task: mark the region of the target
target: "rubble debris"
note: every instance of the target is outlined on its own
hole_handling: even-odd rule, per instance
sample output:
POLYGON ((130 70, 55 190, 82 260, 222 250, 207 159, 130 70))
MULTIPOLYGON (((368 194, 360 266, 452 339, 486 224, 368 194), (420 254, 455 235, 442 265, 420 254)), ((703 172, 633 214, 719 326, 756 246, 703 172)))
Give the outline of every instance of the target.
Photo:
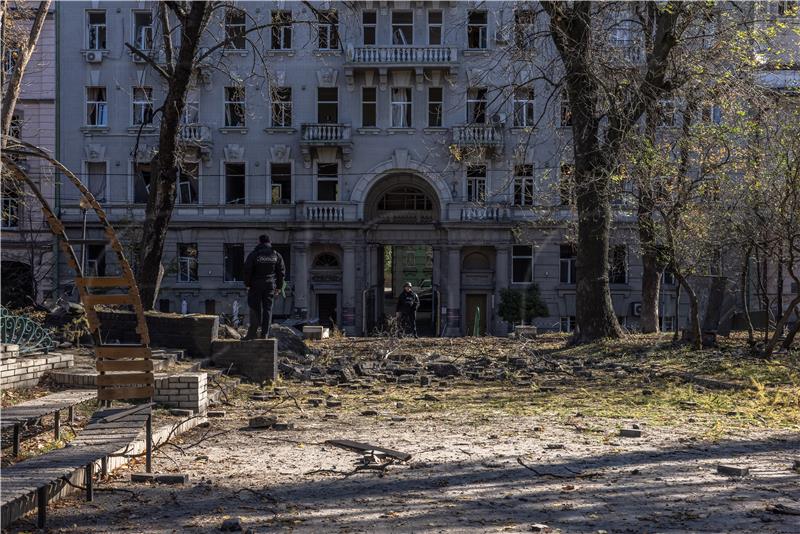
POLYGON ((717 473, 724 476, 735 477, 744 477, 749 475, 749 468, 745 467, 741 467, 725 465, 719 465, 717 468, 717 473))
POLYGON ((329 445, 353 451, 358 452, 363 454, 369 452, 372 454, 381 453, 387 457, 402 461, 407 461, 411 459, 411 454, 401 452, 365 443, 348 440, 326 440, 325 443, 329 445))
POLYGON ((220 338, 227 339, 234 339, 239 340, 243 337, 236 329, 228 325, 219 325, 218 335, 220 338))
POLYGON ((277 418, 273 416, 255 416, 257 417, 250 418, 248 424, 249 428, 270 428, 277 422, 277 418))
POLYGON ((165 474, 155 475, 154 482, 161 484, 184 484, 188 483, 189 479, 189 475, 187 474, 169 473, 171 474, 165 474))
POLYGON ((241 518, 237 517, 225 519, 219 529, 224 532, 237 532, 243 530, 241 518))
POLYGON ((619 436, 622 437, 637 438, 642 437, 642 430, 640 429, 632 428, 628 429, 624 428, 619 430, 619 436))

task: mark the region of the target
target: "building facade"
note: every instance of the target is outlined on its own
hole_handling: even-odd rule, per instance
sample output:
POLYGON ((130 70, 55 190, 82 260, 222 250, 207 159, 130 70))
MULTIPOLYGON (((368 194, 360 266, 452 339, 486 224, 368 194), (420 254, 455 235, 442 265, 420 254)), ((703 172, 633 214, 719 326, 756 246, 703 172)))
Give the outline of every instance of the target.
MULTIPOLYGON (((575 214, 569 206, 571 162, 569 114, 563 99, 524 62, 508 56, 509 47, 526 48, 527 33, 546 22, 514 3, 416 2, 305 3, 283 2, 235 3, 247 13, 219 11, 208 46, 230 37, 228 45, 203 60, 193 81, 180 135, 184 161, 164 258, 165 273, 157 307, 168 312, 246 313, 246 290, 241 280, 242 262, 261 234, 268 233, 288 266, 287 296, 276 301, 276 315, 321 319, 355 335, 373 332, 394 310, 394 300, 406 279, 417 287, 423 300, 419 328, 427 334, 506 333, 509 326, 497 315, 501 290, 538 284, 550 314, 535 321, 546 330, 571 330, 575 324, 575 249, 568 236, 575 214), (241 34, 258 25, 268 25, 263 31, 241 34)), ((60 157, 68 167, 79 170, 121 233, 133 241, 144 216, 151 159, 157 143, 157 107, 167 89, 153 69, 124 46, 130 42, 160 61, 159 30, 152 2, 93 2, 59 4, 60 157)), ((623 324, 635 328, 640 307, 640 266, 634 215, 622 192, 615 206, 615 227, 610 256, 611 291, 615 310, 623 324)), ((82 214, 74 194, 61 192, 62 215, 72 233, 82 232, 82 214)), ((675 281, 666 275, 661 304, 664 329, 674 329, 675 281)), ((113 268, 101 247, 88 250, 88 266, 100 274, 113 268)))

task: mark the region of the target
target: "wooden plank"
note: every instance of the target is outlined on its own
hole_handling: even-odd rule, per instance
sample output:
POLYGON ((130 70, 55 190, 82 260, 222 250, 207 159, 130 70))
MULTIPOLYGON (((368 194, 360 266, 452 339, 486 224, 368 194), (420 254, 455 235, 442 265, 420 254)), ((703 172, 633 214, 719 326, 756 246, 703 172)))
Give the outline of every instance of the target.
POLYGON ((137 399, 152 398, 154 394, 154 389, 151 385, 147 387, 102 388, 98 390, 98 400, 104 400, 137 399))
POLYGON ((136 384, 143 385, 152 385, 154 382, 154 377, 152 373, 122 373, 118 374, 101 374, 96 377, 96 382, 98 386, 110 386, 136 384))
POLYGON ((153 360, 147 359, 145 360, 98 360, 96 363, 97 370, 101 372, 126 371, 154 371, 153 360))
POLYGON ((108 288, 119 287, 124 288, 130 286, 129 280, 124 277, 87 277, 83 278, 77 278, 75 282, 79 285, 82 285, 87 288, 108 288))
POLYGON ((98 305, 134 305, 134 299, 127 293, 122 294, 105 295, 95 294, 87 294, 82 297, 83 304, 88 307, 92 307, 98 305))
POLYGON ((95 347, 95 354, 98 358, 115 359, 138 358, 148 358, 152 355, 149 347, 138 345, 105 345, 95 347))
POLYGON ((411 455, 409 454, 365 443, 348 440, 328 440, 324 443, 337 447, 358 452, 375 451, 381 452, 393 458, 403 461, 411 460, 411 455))
POLYGON ((136 406, 114 413, 106 415, 102 418, 102 422, 106 423, 115 421, 125 417, 129 417, 132 419, 136 419, 140 418, 145 421, 151 409, 156 403, 146 403, 136 406))

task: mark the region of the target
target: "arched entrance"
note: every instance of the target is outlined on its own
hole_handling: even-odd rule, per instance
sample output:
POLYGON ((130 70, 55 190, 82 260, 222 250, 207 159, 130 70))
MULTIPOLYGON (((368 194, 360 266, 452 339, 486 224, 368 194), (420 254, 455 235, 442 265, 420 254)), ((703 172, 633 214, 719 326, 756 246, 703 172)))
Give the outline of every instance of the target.
POLYGON ((370 255, 368 269, 373 286, 365 296, 364 303, 367 332, 386 325, 387 320, 395 316, 396 302, 405 282, 410 282, 420 298, 420 307, 417 314, 417 329, 420 335, 432 336, 438 334, 438 245, 441 240, 441 230, 438 224, 441 217, 441 202, 436 190, 427 179, 409 171, 395 171, 387 173, 368 190, 364 203, 365 238, 369 246, 370 255))

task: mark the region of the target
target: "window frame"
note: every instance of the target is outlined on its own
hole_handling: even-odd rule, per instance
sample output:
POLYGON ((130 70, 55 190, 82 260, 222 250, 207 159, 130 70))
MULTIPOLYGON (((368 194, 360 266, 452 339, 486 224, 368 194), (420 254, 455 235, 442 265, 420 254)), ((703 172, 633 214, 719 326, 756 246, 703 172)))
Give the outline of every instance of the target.
POLYGON ((534 248, 532 244, 527 245, 523 244, 512 245, 511 258, 512 262, 511 267, 511 283, 514 285, 528 285, 534 283, 534 248), (520 281, 516 279, 516 272, 515 265, 518 260, 524 260, 529 262, 529 269, 525 272, 529 275, 529 279, 520 281), (517 249, 521 249, 524 248, 529 248, 530 250, 528 254, 517 253, 517 249))
POLYGON ((529 51, 533 49, 534 45, 531 38, 535 36, 536 28, 536 12, 528 7, 514 9, 514 45, 519 50, 529 51), (529 21, 521 21, 523 15, 531 18, 529 21))
POLYGON ((629 283, 628 246, 625 244, 616 244, 609 247, 608 270, 609 284, 624 285, 629 283), (617 262, 618 258, 615 256, 619 250, 622 250, 622 261, 621 280, 620 282, 619 272, 616 272, 617 262))
POLYGON ((185 206, 196 206, 200 204, 201 192, 201 167, 202 167, 198 161, 185 161, 181 162, 181 163, 176 184, 176 205, 185 206), (193 202, 184 202, 183 199, 182 189, 185 184, 191 186, 191 179, 183 179, 187 176, 191 177, 191 174, 183 170, 184 165, 194 165, 196 170, 195 183, 195 197, 193 202))
POLYGON ((321 163, 316 159, 314 169, 315 186, 314 189, 314 200, 318 202, 339 202, 341 199, 341 164, 339 160, 334 163, 321 163), (321 200, 319 197, 319 185, 321 181, 336 182, 336 198, 333 200, 321 200), (327 178, 321 179, 319 173, 320 169, 320 165, 336 165, 336 179, 327 178))
POLYGON ((100 51, 104 51, 108 50, 108 15, 106 9, 87 9, 85 12, 85 19, 86 29, 85 44, 87 50, 100 51), (99 37, 97 37, 98 43, 97 41, 96 46, 92 46, 92 34, 94 28, 98 31, 98 35, 102 35, 103 46, 99 46, 99 37), (92 24, 90 19, 93 14, 103 14, 103 22, 92 24))
POLYGON ((317 86, 317 101, 316 112, 317 124, 338 124, 339 122, 340 94, 339 87, 321 87, 317 86), (322 121, 320 105, 329 105, 335 103, 336 117, 335 121, 322 121), (336 90, 336 100, 320 100, 320 90, 336 90))
POLYGON ((224 128, 247 128, 246 113, 246 87, 233 85, 235 86, 223 86, 223 94, 224 128), (230 117, 233 118, 236 106, 241 106, 241 111, 240 124, 229 124, 229 116, 228 109, 231 105, 231 112, 230 117), (241 91, 241 100, 234 100, 229 98, 229 90, 236 90, 241 91))
POLYGON ((283 87, 277 87, 272 90, 270 94, 271 98, 270 107, 270 123, 272 128, 291 128, 293 123, 293 93, 291 85, 283 87), (278 98, 288 92, 288 101, 278 98), (284 120, 279 121, 275 120, 278 115, 284 120), (288 115, 288 123, 286 120, 288 115))
POLYGON ((512 96, 513 123, 514 127, 523 128, 533 128, 536 122, 535 109, 535 91, 533 87, 525 87, 514 88, 512 96), (524 98, 518 98, 519 91, 525 91, 528 95, 524 98), (519 120, 521 117, 523 120, 519 120))
MULTIPOLYGON (((243 275, 245 259, 244 243, 233 243, 223 242, 223 283, 238 283, 243 282, 243 275), (236 274, 234 272, 231 279, 228 276, 228 262, 230 258, 229 252, 231 248, 236 248, 241 250, 241 256, 239 268, 240 274, 240 278, 236 278, 236 274)), ((232 267, 231 271, 235 271, 236 269, 232 267)), ((235 268, 235 265, 231 266, 235 268)))
POLYGON ((467 202, 484 203, 486 200, 488 178, 488 165, 484 163, 482 164, 470 164, 466 166, 465 173, 465 198, 467 202))
POLYGON ((85 125, 88 127, 103 128, 108 127, 109 119, 109 113, 108 92, 106 86, 86 86, 85 91, 85 125), (94 89, 102 89, 105 100, 90 100, 89 92, 94 89), (104 121, 101 123, 90 123, 89 119, 91 115, 90 106, 96 106, 96 113, 97 117, 103 117, 104 121))
POLYGON ((561 243, 559 246, 559 283, 563 285, 576 285, 577 271, 577 248, 574 244, 566 243, 561 243), (564 256, 564 251, 569 249, 569 256, 564 256))
POLYGON ((440 86, 429 86, 427 94, 428 99, 427 108, 427 127, 432 128, 443 128, 444 91, 444 87, 440 86), (438 89, 440 95, 438 100, 433 100, 431 97, 431 92, 438 89), (433 124, 430 119, 434 116, 438 117, 438 124, 433 124), (434 106, 438 107, 438 111, 434 112, 434 106))
POLYGON ((487 10, 475 9, 471 9, 467 11, 467 50, 488 50, 489 46, 488 45, 489 40, 488 37, 489 16, 487 10), (479 22, 473 22, 470 20, 472 14, 482 14, 485 16, 485 21, 481 23, 479 22), (477 42, 478 46, 472 46, 470 37, 472 36, 472 31, 477 31, 477 42))
POLYGON ((415 19, 414 10, 408 9, 392 9, 390 15, 390 23, 391 45, 397 47, 414 46, 414 39, 415 19), (395 23, 395 16, 398 14, 410 14, 411 20, 410 24, 406 22, 402 23, 395 23), (396 37, 395 32, 398 30, 405 41, 406 35, 403 29, 408 30, 410 26, 410 40, 407 42, 396 42, 396 37))
POLYGON ((110 199, 109 160, 84 160, 82 166, 84 182, 85 186, 99 202, 106 202, 110 199), (99 195, 92 191, 91 182, 91 177, 89 167, 94 164, 102 164, 104 167, 104 172, 102 176, 102 187, 99 195))
POLYGON ((4 184, 0 191, 0 227, 7 230, 18 229, 21 216, 22 208, 21 195, 19 190, 8 185, 4 184))
POLYGON ((131 18, 133 27, 132 32, 134 44, 140 51, 149 52, 153 50, 154 46, 154 35, 153 14, 151 10, 141 9, 133 9, 131 18), (149 35, 149 42, 150 46, 148 47, 143 46, 143 44, 139 42, 141 31, 136 30, 143 30, 147 28, 149 35), (148 25, 138 26, 136 18, 140 15, 149 15, 150 19, 150 24, 148 25))
POLYGON ((290 9, 275 9, 270 11, 270 20, 272 25, 270 33, 270 50, 293 50, 293 11, 290 9), (283 19, 288 13, 288 22, 283 19), (288 37, 288 46, 285 45, 288 37), (277 42, 279 46, 274 46, 277 42))
POLYGON ((390 88, 390 124, 392 128, 396 128, 409 129, 414 128, 413 88, 404 86, 394 86, 390 88), (395 125, 395 115, 394 110, 397 105, 403 112, 399 115, 405 118, 402 122, 408 122, 408 124, 395 125), (403 90, 406 91, 407 101, 395 101, 395 91, 399 90, 403 90))
POLYGON ((535 187, 534 177, 535 171, 533 163, 522 163, 514 166, 514 206, 526 207, 530 207, 534 205, 535 187))
POLYGON ((222 163, 222 172, 220 188, 221 196, 220 203, 225 206, 243 206, 248 204, 248 175, 247 162, 237 160, 233 161, 224 160, 222 163), (241 176, 244 196, 231 201, 228 197, 228 192, 229 166, 240 165, 242 170, 241 174, 232 173, 229 177, 234 177, 241 176))
POLYGON ((176 280, 177 283, 195 283, 199 282, 199 248, 197 242, 190 242, 186 243, 180 242, 177 245, 177 262, 178 266, 176 280), (195 252, 195 256, 182 255, 182 247, 193 247, 195 252), (182 279, 184 272, 184 266, 187 279, 182 279))
MULTIPOLYGON (((275 162, 269 161, 269 187, 268 191, 269 197, 269 203, 273 205, 290 205, 294 204, 294 166, 292 161, 286 162, 275 162), (289 168, 289 190, 290 192, 288 202, 282 202, 276 203, 274 200, 273 190, 276 184, 275 185, 273 176, 277 175, 273 171, 273 165, 287 165, 289 168)), ((283 201, 283 188, 281 184, 281 198, 283 201)))
POLYGON ((338 30, 339 18, 337 9, 328 9, 330 10, 320 11, 317 14, 315 26, 317 35, 317 50, 322 51, 335 51, 339 49, 341 39, 340 39, 338 30), (322 46, 323 40, 323 27, 325 30, 325 46, 322 46), (335 19, 331 22, 331 16, 335 19))
POLYGON ((225 9, 223 25, 224 35, 224 42, 227 42, 223 47, 224 51, 240 52, 246 50, 247 46, 247 39, 246 35, 247 29, 247 13, 242 9, 230 6, 225 9), (241 22, 230 22, 229 17, 234 14, 242 17, 241 22), (238 39, 241 39, 241 42, 237 44, 238 39), (241 33, 235 33, 236 30, 241 33))
POLYGON ((150 176, 150 180, 146 181, 142 177, 142 182, 144 186, 144 190, 149 198, 150 185, 149 181, 152 180, 152 170, 150 162, 140 162, 133 160, 130 167, 131 171, 130 175, 131 177, 131 189, 130 202, 135 205, 146 204, 148 200, 146 197, 144 201, 136 201, 138 171, 140 166, 144 166, 151 167, 146 171, 150 176))
POLYGON ((133 127, 153 125, 153 108, 154 110, 153 89, 151 86, 134 86, 132 89, 132 118, 131 123, 133 127), (137 100, 137 91, 143 91, 146 100, 137 100), (147 113, 149 108, 149 116, 140 116, 147 113), (137 114, 137 107, 139 112, 137 114))
POLYGON ((378 91, 376 86, 362 86, 361 91, 361 128, 377 128, 378 120, 378 91), (368 106, 371 108, 373 116, 373 124, 367 124, 365 120, 366 113, 368 106), (365 95, 365 91, 372 91, 374 96, 368 101, 365 95))
POLYGON ((483 124, 487 124, 488 90, 486 87, 468 87, 466 95, 466 123, 472 125, 483 124), (477 120, 479 113, 479 111, 482 115, 482 120, 477 120), (477 92, 478 96, 476 97, 471 96, 472 92, 477 92))
POLYGON ((378 15, 377 10, 369 9, 367 10, 362 10, 361 13, 362 46, 377 46, 378 24, 378 15), (369 14, 374 16, 374 22, 365 22, 365 15, 369 14), (367 29, 372 29, 372 42, 367 42, 367 29))
POLYGON ((559 206, 572 206, 576 204, 575 181, 575 168, 574 163, 562 162, 559 167, 559 179, 558 183, 559 193, 559 206), (569 169, 569 173, 564 172, 569 169), (565 176, 570 177, 565 180, 565 176))
POLYGON ((443 46, 444 38, 444 13, 442 9, 428 9, 426 14, 427 44, 429 46, 443 46), (431 36, 433 29, 438 29, 439 36, 438 38, 438 42, 432 42, 431 36), (440 19, 439 22, 431 22, 431 14, 435 13, 438 13, 440 19))

